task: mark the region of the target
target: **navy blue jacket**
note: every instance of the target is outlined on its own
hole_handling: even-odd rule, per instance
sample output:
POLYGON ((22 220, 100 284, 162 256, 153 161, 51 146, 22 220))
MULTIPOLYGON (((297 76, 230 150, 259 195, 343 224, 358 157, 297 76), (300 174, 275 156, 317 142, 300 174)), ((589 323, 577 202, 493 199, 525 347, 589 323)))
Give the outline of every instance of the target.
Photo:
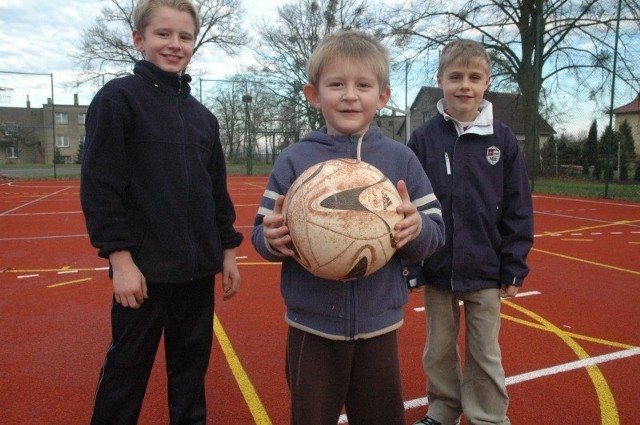
POLYGON ((455 124, 440 113, 414 131, 408 144, 415 153, 428 175, 442 208, 446 231, 445 247, 423 262, 426 283, 444 289, 456 291, 470 291, 488 288, 497 288, 502 284, 521 286, 529 270, 525 261, 533 243, 533 211, 527 171, 516 137, 508 127, 491 116, 485 123, 485 129, 477 133, 467 132, 459 136, 455 124))
POLYGON ((91 243, 99 249, 99 256, 107 258, 112 251, 129 250, 134 261, 149 282, 180 282, 213 275, 222 269, 223 250, 237 247, 242 242, 242 234, 234 230, 235 211, 227 190, 225 159, 219 137, 218 121, 212 113, 190 95, 189 76, 166 73, 145 60, 135 64, 134 74, 110 81, 96 94, 87 111, 85 144, 81 175, 81 202, 91 243))
POLYGON ((309 167, 323 161, 338 158, 357 158, 357 136, 331 136, 326 133, 326 128, 309 133, 298 142, 286 148, 278 157, 271 174, 255 220, 252 241, 259 254, 269 261, 282 262, 280 289, 287 308, 286 320, 289 325, 329 339, 346 340, 374 337, 399 328, 403 322, 403 310, 408 298, 408 290, 403 274, 403 260, 420 261, 441 247, 444 242, 444 229, 439 202, 435 197, 427 177, 414 154, 404 145, 385 137, 378 127, 370 127, 363 139, 360 159, 376 167, 395 185, 401 179, 406 182, 410 198, 421 213, 422 227, 419 236, 396 252, 387 264, 375 272, 363 278, 344 282, 328 280, 314 276, 290 257, 284 257, 270 247, 265 241, 262 222, 265 215, 272 213, 277 197, 285 195, 295 179, 309 167))

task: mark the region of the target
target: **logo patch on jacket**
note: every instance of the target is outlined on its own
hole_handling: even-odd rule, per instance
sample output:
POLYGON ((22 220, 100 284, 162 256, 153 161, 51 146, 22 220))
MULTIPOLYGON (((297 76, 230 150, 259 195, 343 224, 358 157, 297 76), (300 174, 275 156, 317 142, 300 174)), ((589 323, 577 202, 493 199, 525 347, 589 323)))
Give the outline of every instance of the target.
POLYGON ((492 165, 494 165, 498 163, 500 159, 500 149, 495 146, 490 146, 492 147, 487 148, 487 152, 486 157, 488 162, 492 165))

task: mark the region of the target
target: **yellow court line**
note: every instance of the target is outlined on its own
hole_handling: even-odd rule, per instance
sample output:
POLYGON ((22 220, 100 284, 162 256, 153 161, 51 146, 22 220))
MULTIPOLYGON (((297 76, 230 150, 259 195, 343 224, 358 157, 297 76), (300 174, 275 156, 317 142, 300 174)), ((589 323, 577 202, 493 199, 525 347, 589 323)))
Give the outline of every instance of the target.
MULTIPOLYGON (((617 407, 611 390, 603 374, 597 365, 589 365, 585 367, 594 385, 598 399, 601 413, 601 425, 619 425, 620 423, 617 407)), ((581 360, 589 358, 589 354, 566 332, 561 329, 539 315, 519 305, 503 299, 503 303, 528 316, 538 322, 551 332, 557 335, 576 355, 581 360)))
POLYGON ((561 241, 578 242, 591 242, 594 240, 590 239, 572 239, 562 238, 561 241))
POLYGON ((570 256, 562 254, 549 251, 543 250, 536 248, 532 248, 532 250, 538 252, 567 259, 588 264, 600 267, 618 271, 632 274, 636 275, 640 275, 640 271, 632 270, 609 265, 592 261, 570 256))
POLYGON ((79 279, 55 284, 47 285, 47 288, 54 288, 62 286, 74 284, 84 282, 93 279, 90 277, 87 278, 79 279))
POLYGON ((272 423, 256 391, 233 348, 229 339, 217 316, 214 313, 214 332, 219 343, 222 348, 225 357, 238 384, 252 415, 254 420, 257 425, 271 425, 272 423))
POLYGON ((96 267, 88 268, 71 268, 66 266, 61 268, 47 269, 14 269, 12 268, 0 269, 0 273, 18 273, 16 274, 25 273, 35 273, 58 272, 67 272, 71 270, 75 270, 79 272, 84 271, 100 271, 108 269, 106 268, 99 268, 101 267, 95 268, 96 267))
MULTIPOLYGON (((599 344, 615 348, 627 349, 631 349, 638 348, 637 346, 613 341, 605 340, 600 338, 592 337, 571 332, 563 331, 569 336, 574 339, 578 339, 593 343, 599 344)), ((502 313, 501 317, 507 320, 526 326, 536 329, 550 332, 554 332, 546 327, 542 325, 518 318, 502 313)))
POLYGON ((582 232, 590 230, 598 229, 620 225, 624 225, 631 224, 640 223, 640 220, 622 220, 614 222, 595 226, 589 226, 581 227, 576 229, 572 229, 561 231, 551 231, 543 232, 542 234, 536 235, 537 237, 548 236, 552 236, 569 233, 576 232, 582 232))
MULTIPOLYGON (((103 271, 108 270, 107 266, 76 268, 72 268, 68 266, 58 268, 32 269, 16 269, 10 268, 0 269, 0 273, 11 273, 15 274, 28 273, 37 273, 60 272, 67 272, 71 270, 80 272, 84 272, 103 271)), ((269 262, 266 261, 262 262, 239 262, 237 266, 251 266, 274 265, 280 266, 282 262, 269 262)))

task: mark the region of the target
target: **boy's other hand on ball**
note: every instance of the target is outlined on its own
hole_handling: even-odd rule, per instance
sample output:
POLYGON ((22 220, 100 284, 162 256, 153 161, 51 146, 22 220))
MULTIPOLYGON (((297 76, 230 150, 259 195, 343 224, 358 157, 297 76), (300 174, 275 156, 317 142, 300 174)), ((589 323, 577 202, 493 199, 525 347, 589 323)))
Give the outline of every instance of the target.
POLYGON ((274 208, 273 214, 267 215, 263 218, 264 236, 268 244, 275 250, 286 256, 293 256, 294 252, 287 245, 291 243, 291 239, 288 228, 284 224, 282 212, 282 208, 285 197, 282 195, 277 198, 274 208))
POLYGON ((396 245, 396 248, 399 249, 418 236, 422 226, 422 220, 415 205, 411 201, 408 192, 406 184, 403 180, 399 180, 397 186, 398 192, 402 200, 402 204, 397 207, 396 211, 400 214, 404 214, 404 219, 395 224, 393 237, 396 245))

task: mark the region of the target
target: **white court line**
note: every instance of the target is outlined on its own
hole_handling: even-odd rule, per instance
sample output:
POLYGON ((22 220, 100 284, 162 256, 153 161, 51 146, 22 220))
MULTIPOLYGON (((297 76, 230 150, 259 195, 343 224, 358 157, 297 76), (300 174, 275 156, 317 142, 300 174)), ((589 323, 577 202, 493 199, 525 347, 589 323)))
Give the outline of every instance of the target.
POLYGON ((73 234, 71 235, 64 235, 42 236, 23 237, 7 238, 0 238, 0 241, 12 241, 29 240, 33 240, 54 239, 65 238, 88 237, 88 235, 86 234, 73 234))
POLYGON ((533 198, 542 198, 554 200, 565 200, 573 202, 583 203, 587 203, 601 205, 610 205, 627 207, 636 208, 640 208, 640 204, 626 204, 615 202, 599 200, 600 199, 584 199, 570 198, 558 196, 554 196, 536 195, 534 193, 533 198))
MULTIPOLYGON (((640 355, 640 347, 634 348, 580 360, 521 374, 506 378, 506 385, 508 386, 540 378, 557 374, 571 371, 615 360, 619 360, 625 358, 640 355)), ((428 402, 427 396, 426 397, 410 400, 404 402, 405 411, 415 408, 427 406, 428 402)), ((340 415, 339 424, 348 423, 347 415, 340 415)))
POLYGON ((32 216, 58 215, 80 214, 82 214, 82 211, 78 210, 73 210, 75 211, 68 211, 46 212, 39 212, 27 213, 5 214, 6 215, 11 215, 12 217, 25 216, 29 217, 32 216))
POLYGON ((0 213, 0 217, 11 213, 24 207, 58 194, 71 188, 71 186, 67 186, 62 189, 59 190, 50 194, 45 195, 39 198, 33 200, 24 204, 18 206, 9 210, 0 213))
MULTIPOLYGON (((35 273, 33 274, 19 275, 15 277, 18 279, 23 279, 28 278, 39 277, 40 275, 39 273, 35 273)), ((63 270, 57 271, 57 274, 68 274, 79 273, 79 269, 70 269, 68 270, 63 270)), ((89 269, 85 269, 83 270, 98 271, 104 271, 109 269, 108 265, 107 266, 99 267, 89 269)))
MULTIPOLYGON (((525 292, 517 293, 516 298, 524 297, 529 296, 538 295, 542 294, 538 291, 529 291, 525 292)), ((413 309, 416 312, 421 312, 425 311, 425 307, 424 306, 422 307, 417 307, 413 309)), ((464 304, 462 303, 464 302, 460 301, 460 305, 464 304)))

